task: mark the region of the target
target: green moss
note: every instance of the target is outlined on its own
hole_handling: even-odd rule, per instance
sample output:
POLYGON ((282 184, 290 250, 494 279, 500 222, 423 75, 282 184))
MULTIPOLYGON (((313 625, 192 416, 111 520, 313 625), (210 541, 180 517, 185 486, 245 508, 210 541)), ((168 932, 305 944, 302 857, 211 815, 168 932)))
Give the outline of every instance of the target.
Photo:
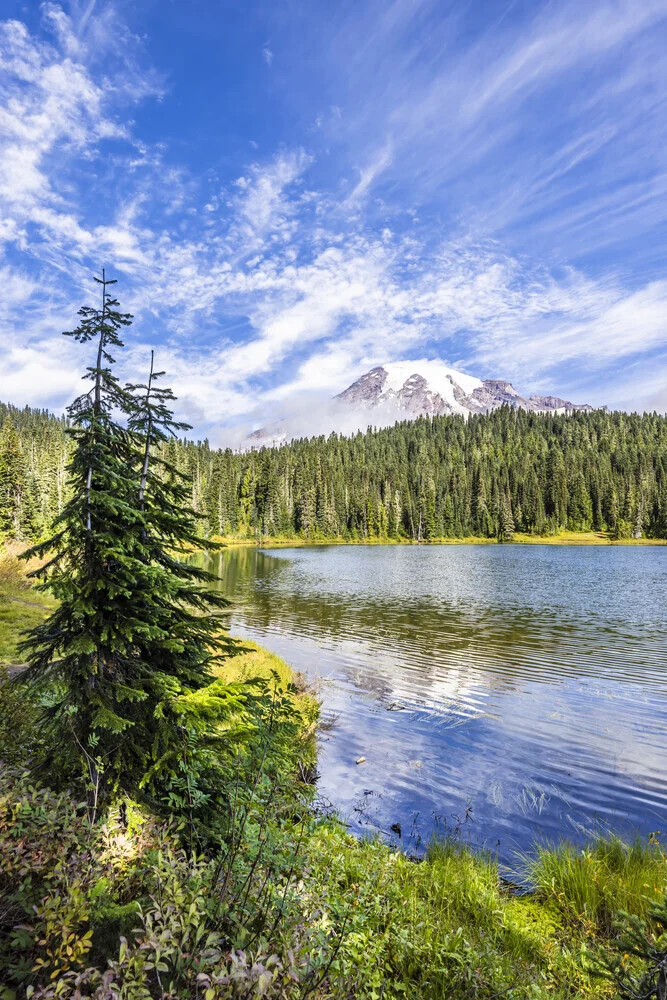
POLYGON ((565 930, 562 915, 558 908, 548 900, 537 899, 534 894, 522 894, 520 895, 508 895, 504 902, 503 907, 506 920, 520 931, 541 941, 555 938, 565 930))
POLYGON ((214 669, 214 674, 226 682, 244 681, 256 678, 261 678, 271 681, 277 679, 278 690, 285 692, 289 688, 297 685, 300 679, 286 662, 279 657, 250 640, 242 640, 239 652, 226 660, 214 669))
POLYGON ((270 690, 288 698, 298 725, 298 745, 295 749, 301 776, 310 781, 315 777, 317 757, 316 735, 319 718, 319 703, 312 692, 307 689, 304 677, 296 672, 281 658, 249 640, 243 640, 239 652, 214 668, 215 676, 226 683, 243 682, 259 679, 268 682, 270 690))

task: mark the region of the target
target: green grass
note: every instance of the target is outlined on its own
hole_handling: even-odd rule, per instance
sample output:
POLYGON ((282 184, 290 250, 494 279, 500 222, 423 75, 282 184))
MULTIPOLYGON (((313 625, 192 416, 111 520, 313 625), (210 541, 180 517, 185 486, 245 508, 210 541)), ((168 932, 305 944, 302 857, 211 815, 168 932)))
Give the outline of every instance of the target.
POLYGON ((667 853, 657 842, 646 844, 638 840, 628 846, 620 838, 613 836, 608 838, 600 838, 583 849, 566 843, 556 848, 537 846, 535 854, 523 858, 523 873, 538 900, 552 902, 566 918, 589 921, 601 932, 607 933, 611 930, 615 912, 625 910, 644 918, 653 903, 663 897, 667 887, 667 853))
POLYGON ((17 653, 17 645, 23 633, 42 621, 53 607, 54 603, 50 598, 31 587, 30 583, 26 578, 26 564, 19 561, 13 548, 0 553, 0 664, 9 665, 19 664, 20 658, 17 653))
POLYGON ((306 902, 329 898, 339 910, 351 907, 350 934, 340 953, 341 971, 353 996, 396 996, 434 1000, 474 997, 544 998, 557 997, 603 998, 614 995, 608 983, 590 974, 592 953, 612 934, 612 914, 620 908, 645 916, 652 900, 662 898, 667 890, 667 859, 657 843, 624 845, 618 838, 600 839, 583 850, 565 844, 555 849, 541 848, 527 861, 534 891, 518 895, 508 890, 493 859, 451 842, 435 842, 420 864, 378 842, 354 840, 339 824, 327 823, 314 830, 308 845, 308 878, 304 887, 306 902))
POLYGON ((596 531, 584 531, 580 532, 564 530, 555 535, 532 535, 515 533, 510 544, 543 544, 566 545, 631 545, 635 546, 650 545, 667 545, 667 539, 659 539, 642 537, 637 539, 630 538, 620 539, 612 539, 610 532, 596 531))
POLYGON ((555 900, 534 895, 516 896, 505 889, 494 860, 452 843, 434 843, 423 862, 417 863, 377 841, 357 841, 336 824, 323 824, 315 832, 308 843, 308 880, 304 883, 305 907, 319 899, 333 900, 338 911, 351 910, 348 938, 341 949, 340 970, 350 997, 375 996, 438 1000, 473 997, 486 998, 611 997, 607 984, 590 976, 581 951, 595 942, 592 928, 566 921, 555 900))

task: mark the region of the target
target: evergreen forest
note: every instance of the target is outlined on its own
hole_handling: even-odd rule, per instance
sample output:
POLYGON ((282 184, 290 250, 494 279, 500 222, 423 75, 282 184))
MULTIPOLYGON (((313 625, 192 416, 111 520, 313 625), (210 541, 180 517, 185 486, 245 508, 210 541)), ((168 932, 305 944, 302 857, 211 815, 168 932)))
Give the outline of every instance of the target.
MULTIPOLYGON (((156 444, 159 455, 192 483, 189 503, 200 518, 198 531, 204 536, 365 540, 476 537, 510 539, 514 532, 548 536, 563 531, 606 531, 616 538, 667 538, 667 417, 599 411, 546 416, 504 407, 486 416, 424 418, 347 437, 336 435, 295 441, 284 446, 239 453, 176 437, 156 444)), ((0 404, 0 537, 33 540, 44 536, 67 500, 66 471, 71 444, 66 420, 32 409, 0 404)))

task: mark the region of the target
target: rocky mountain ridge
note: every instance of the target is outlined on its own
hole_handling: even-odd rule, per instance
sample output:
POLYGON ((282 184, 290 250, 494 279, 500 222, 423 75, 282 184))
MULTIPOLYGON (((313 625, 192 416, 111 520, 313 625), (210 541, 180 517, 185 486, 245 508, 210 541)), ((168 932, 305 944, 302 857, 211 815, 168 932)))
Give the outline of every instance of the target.
POLYGON ((356 409, 394 409, 405 417, 432 416, 456 413, 463 414, 488 412, 503 405, 540 413, 559 413, 593 409, 589 404, 578 404, 553 395, 532 394, 527 397, 520 394, 509 381, 498 379, 481 380, 449 368, 439 361, 417 361, 392 363, 372 368, 334 398, 356 409))

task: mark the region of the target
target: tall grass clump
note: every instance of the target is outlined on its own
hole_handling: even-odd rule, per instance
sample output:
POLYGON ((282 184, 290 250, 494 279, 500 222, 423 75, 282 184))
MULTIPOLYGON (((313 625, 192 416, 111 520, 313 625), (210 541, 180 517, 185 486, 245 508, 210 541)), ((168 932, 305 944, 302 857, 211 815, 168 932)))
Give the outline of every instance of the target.
POLYGON ((553 907, 526 897, 513 897, 505 888, 493 859, 451 842, 435 842, 420 863, 376 840, 357 841, 335 822, 316 827, 307 843, 307 877, 300 902, 306 912, 325 908, 344 930, 335 964, 336 976, 326 996, 375 1000, 454 1000, 507 998, 609 997, 608 985, 593 978, 579 959, 582 935, 567 928, 553 907))
POLYGON ((600 837, 584 848, 566 842, 556 847, 536 846, 534 854, 522 858, 524 876, 538 898, 553 901, 567 919, 589 920, 599 932, 609 934, 612 930, 617 911, 628 911, 644 919, 654 904, 664 894, 667 883, 667 855, 663 847, 653 838, 647 842, 636 840, 629 845, 616 836, 600 837))

